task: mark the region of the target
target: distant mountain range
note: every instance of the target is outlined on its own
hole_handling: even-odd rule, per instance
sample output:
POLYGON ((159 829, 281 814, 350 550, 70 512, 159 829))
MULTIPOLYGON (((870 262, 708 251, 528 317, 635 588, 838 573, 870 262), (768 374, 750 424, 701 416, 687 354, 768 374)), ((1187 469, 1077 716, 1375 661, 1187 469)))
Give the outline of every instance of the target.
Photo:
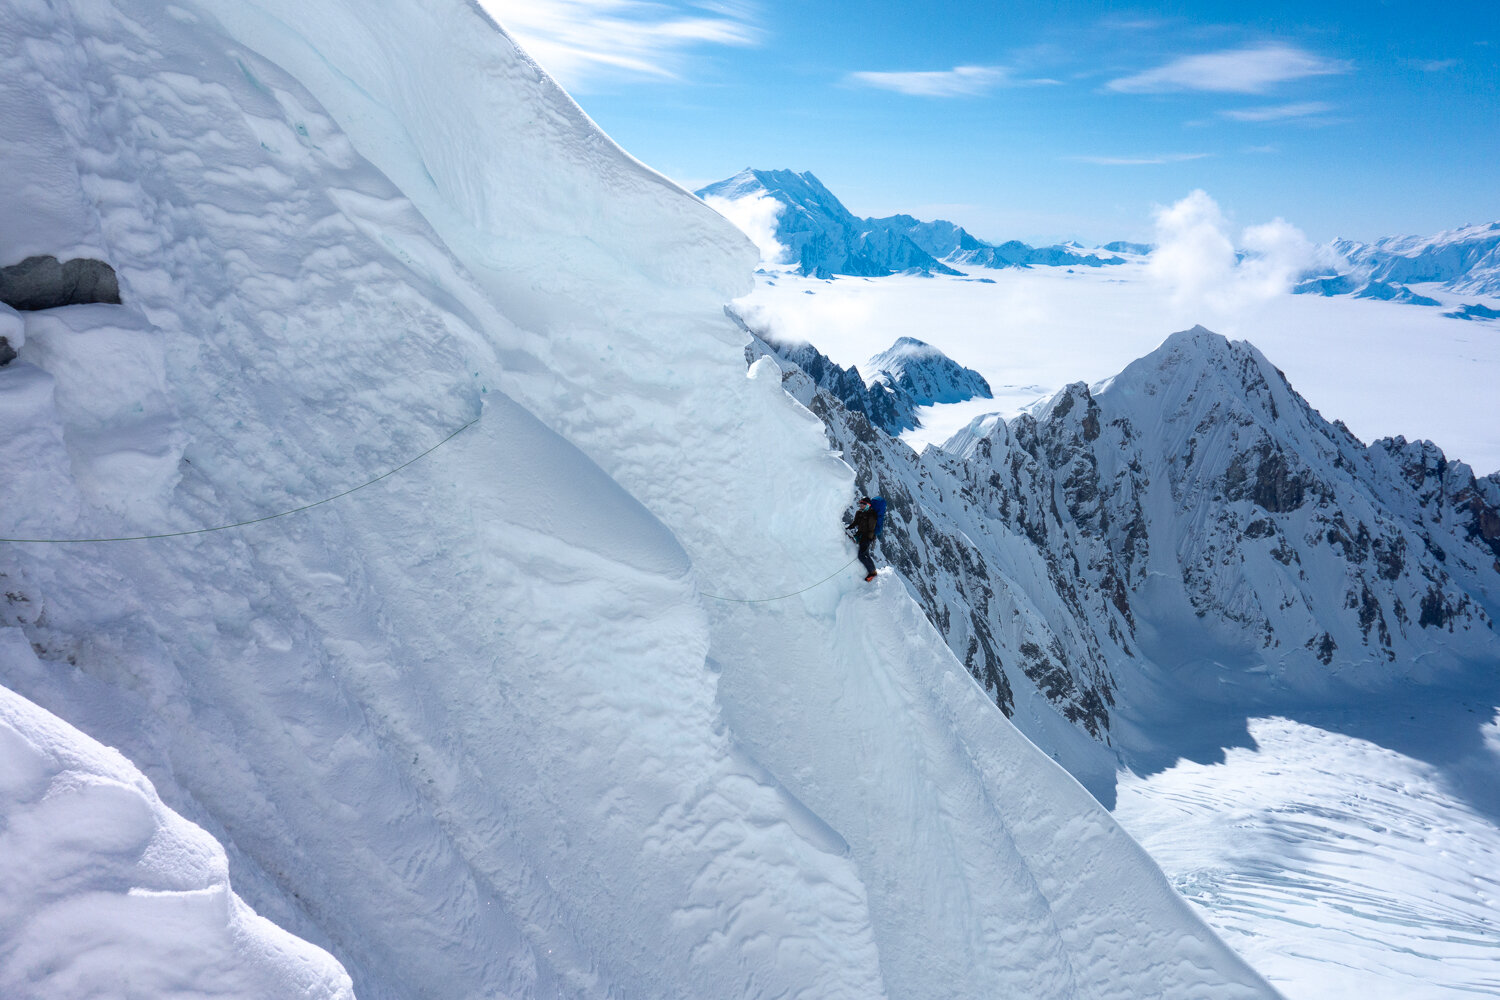
POLYGON ((832 396, 846 411, 861 413, 870 424, 893 436, 921 425, 915 410, 922 406, 993 397, 987 381, 977 372, 954 362, 940 350, 912 337, 900 337, 891 347, 868 360, 866 369, 874 373, 868 383, 855 366, 845 369, 808 344, 783 343, 766 334, 758 334, 740 322, 762 347, 751 349, 746 358, 752 362, 762 348, 770 348, 780 361, 795 366, 811 378, 818 388, 832 396))
MULTIPOLYGON (((1309 276, 1296 287, 1296 292, 1329 296, 1347 294, 1432 307, 1442 306, 1441 301, 1407 287, 1413 284, 1432 284, 1443 290, 1464 294, 1500 296, 1500 222, 1455 229, 1427 237, 1406 236, 1388 237, 1369 244, 1340 240, 1329 245, 1346 264, 1326 273, 1309 276)), ((1496 319, 1496 311, 1480 304, 1467 304, 1446 314, 1461 319, 1496 319)))
POLYGON ((955 224, 944 220, 925 222, 904 214, 881 218, 857 218, 810 172, 748 169, 697 191, 698 197, 737 201, 764 196, 780 204, 775 235, 789 256, 780 263, 798 263, 802 274, 824 278, 839 275, 875 277, 899 273, 963 275, 959 268, 998 268, 1041 266, 1101 266, 1125 263, 1118 253, 1142 253, 1151 249, 1138 244, 1114 243, 1104 248, 1108 256, 1082 252, 1076 244, 1035 247, 1015 240, 996 245, 979 239, 955 224))
MULTIPOLYGON (((923 221, 905 213, 883 218, 856 218, 811 172, 748 169, 696 191, 699 197, 733 202, 768 197, 778 204, 774 237, 786 250, 779 263, 796 263, 803 275, 826 278, 836 275, 878 277, 897 273, 964 276, 967 270, 1042 266, 1099 267, 1126 263, 1121 254, 1142 257, 1154 251, 1150 244, 1114 241, 1091 251, 1074 242, 1038 247, 1014 240, 996 244, 979 239, 960 226, 945 220, 923 221)), ((1293 290, 1299 294, 1344 295, 1441 308, 1440 300, 1407 286, 1425 284, 1459 294, 1500 296, 1500 222, 1468 226, 1427 237, 1391 236, 1371 243, 1337 240, 1325 245, 1341 263, 1326 270, 1306 273, 1293 290)), ((1465 303, 1445 315, 1468 320, 1499 319, 1493 307, 1465 303)))

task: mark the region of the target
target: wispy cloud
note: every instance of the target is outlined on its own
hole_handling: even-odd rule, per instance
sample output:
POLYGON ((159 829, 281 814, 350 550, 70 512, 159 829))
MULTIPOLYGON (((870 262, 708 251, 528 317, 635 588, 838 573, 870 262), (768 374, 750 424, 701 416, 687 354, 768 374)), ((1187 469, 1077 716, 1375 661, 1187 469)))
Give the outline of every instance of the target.
POLYGON ((690 51, 704 45, 749 46, 758 44, 764 34, 755 22, 756 8, 750 3, 722 0, 685 4, 671 4, 632 0, 479 0, 481 6, 515 37, 544 68, 570 90, 586 90, 590 84, 606 78, 680 79, 690 51))
POLYGON ((1003 86, 1029 86, 1055 84, 1051 79, 1017 79, 1009 68, 998 66, 962 66, 944 71, 886 72, 865 71, 849 73, 845 78, 845 83, 892 91, 913 96, 934 97, 955 97, 978 96, 1003 86))
POLYGON ((1413 63, 1420 71, 1431 73, 1442 72, 1454 68, 1459 65, 1459 60, 1454 58, 1437 60, 1418 60, 1413 63))
POLYGON ((1266 92, 1278 84, 1307 77, 1348 73, 1354 68, 1351 62, 1326 58, 1299 48, 1278 44, 1272 44, 1183 57, 1156 68, 1111 81, 1106 86, 1108 90, 1123 93, 1157 93, 1181 91, 1258 94, 1266 92))
POLYGON ((1260 123, 1272 123, 1315 118, 1325 115, 1334 110, 1332 105, 1322 102, 1303 102, 1251 108, 1223 110, 1218 113, 1221 118, 1239 122, 1260 123))
POLYGON ((1135 157, 1089 156, 1084 155, 1065 157, 1067 161, 1108 166, 1128 166, 1159 165, 1191 161, 1210 157, 1210 153, 1175 153, 1135 157))

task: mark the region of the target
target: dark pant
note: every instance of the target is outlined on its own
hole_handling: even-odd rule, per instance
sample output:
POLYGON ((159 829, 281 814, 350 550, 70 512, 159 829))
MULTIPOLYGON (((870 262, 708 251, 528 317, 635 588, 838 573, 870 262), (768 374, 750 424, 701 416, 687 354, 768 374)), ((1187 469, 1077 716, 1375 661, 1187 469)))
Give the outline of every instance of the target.
POLYGON ((875 540, 861 541, 858 544, 858 557, 860 561, 864 566, 868 575, 875 575, 876 569, 871 550, 875 540))

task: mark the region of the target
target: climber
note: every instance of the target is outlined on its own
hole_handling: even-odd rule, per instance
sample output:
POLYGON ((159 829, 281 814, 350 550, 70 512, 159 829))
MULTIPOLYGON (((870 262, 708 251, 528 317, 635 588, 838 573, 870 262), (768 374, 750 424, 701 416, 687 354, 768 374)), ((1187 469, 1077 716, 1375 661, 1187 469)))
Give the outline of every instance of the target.
POLYGON ((858 544, 858 558, 867 571, 866 581, 873 581, 876 576, 876 567, 870 550, 883 527, 883 517, 885 509, 885 502, 883 498, 862 497, 858 503, 858 508, 845 529, 858 544))

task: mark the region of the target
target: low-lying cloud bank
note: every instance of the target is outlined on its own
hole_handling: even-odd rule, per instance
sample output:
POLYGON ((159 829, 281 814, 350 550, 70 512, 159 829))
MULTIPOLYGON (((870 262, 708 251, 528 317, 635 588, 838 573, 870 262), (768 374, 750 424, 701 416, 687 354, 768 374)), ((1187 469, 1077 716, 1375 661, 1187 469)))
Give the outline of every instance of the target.
POLYGON ((1168 292, 1174 305, 1183 309, 1221 314, 1232 313, 1290 292, 1297 279, 1308 272, 1337 265, 1336 257, 1329 248, 1313 245, 1298 228, 1280 218, 1242 230, 1237 249, 1229 221, 1215 200, 1202 190, 1196 190, 1173 205, 1155 210, 1156 248, 1148 264, 1148 275, 1168 292))

